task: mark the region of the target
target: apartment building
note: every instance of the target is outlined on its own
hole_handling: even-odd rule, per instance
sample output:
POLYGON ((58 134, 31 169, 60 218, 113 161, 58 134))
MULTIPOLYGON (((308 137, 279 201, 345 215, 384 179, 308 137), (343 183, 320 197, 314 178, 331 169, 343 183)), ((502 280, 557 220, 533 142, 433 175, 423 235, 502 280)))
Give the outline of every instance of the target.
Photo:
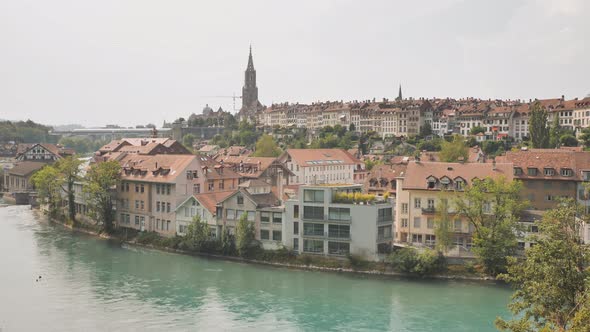
POLYGON ((513 163, 513 177, 523 182, 522 198, 529 201, 532 209, 543 210, 554 208, 559 197, 567 197, 576 199, 581 204, 588 207, 590 203, 585 183, 590 180, 590 152, 576 151, 568 149, 527 149, 518 151, 508 151, 505 156, 496 157, 496 161, 513 163))
POLYGON ((283 244, 298 253, 303 254, 313 254, 338 257, 344 257, 349 254, 357 255, 369 260, 379 260, 381 255, 389 252, 393 243, 394 207, 390 200, 377 200, 367 203, 353 203, 341 198, 343 193, 360 193, 362 185, 327 185, 305 185, 300 187, 297 197, 286 201, 283 226, 283 244))
POLYGON ((231 191, 226 191, 195 194, 189 196, 186 200, 179 204, 175 211, 176 215, 176 233, 179 235, 186 235, 187 229, 190 224, 193 220, 195 216, 199 216, 202 222, 205 222, 209 227, 211 237, 216 237, 220 235, 221 228, 218 222, 217 213, 218 208, 217 207, 218 203, 224 200, 229 196, 235 193, 235 189, 231 191))
MULTIPOLYGON (((403 245, 410 244, 420 246, 432 246, 436 245, 435 222, 437 210, 440 206, 447 206, 454 225, 454 243, 458 251, 471 249, 472 241, 473 230, 467 221, 454 215, 455 210, 451 200, 457 195, 461 195, 465 187, 471 185, 473 181, 486 179, 503 177, 510 182, 513 178, 512 164, 490 163, 452 163, 409 161, 405 173, 397 178, 396 205, 395 241, 403 245)), ((487 209, 491 212, 491 202, 487 209)))
POLYGON ((284 165, 292 173, 289 184, 308 184, 331 183, 353 183, 355 171, 364 169, 364 163, 359 160, 343 149, 287 149, 277 160, 284 165))

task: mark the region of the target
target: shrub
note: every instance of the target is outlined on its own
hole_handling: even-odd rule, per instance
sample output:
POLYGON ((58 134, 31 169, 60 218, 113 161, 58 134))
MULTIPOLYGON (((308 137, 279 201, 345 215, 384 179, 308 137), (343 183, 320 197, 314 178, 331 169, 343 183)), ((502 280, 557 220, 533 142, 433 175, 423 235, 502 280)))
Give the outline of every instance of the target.
POLYGON ((415 248, 403 248, 395 251, 390 255, 389 260, 393 267, 402 272, 419 275, 421 276, 430 275, 446 270, 446 260, 442 254, 433 250, 427 249, 419 253, 415 248))
POLYGON ((365 268, 367 267, 369 262, 366 262, 368 261, 362 259, 360 256, 348 254, 350 255, 347 256, 348 260, 348 261, 352 269, 358 269, 365 268))

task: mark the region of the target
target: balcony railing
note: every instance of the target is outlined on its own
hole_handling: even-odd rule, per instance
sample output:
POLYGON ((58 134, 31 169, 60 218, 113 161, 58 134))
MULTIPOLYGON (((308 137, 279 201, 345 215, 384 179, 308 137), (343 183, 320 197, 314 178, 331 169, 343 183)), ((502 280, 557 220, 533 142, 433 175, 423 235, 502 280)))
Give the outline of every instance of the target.
POLYGON ((436 213, 436 209, 433 207, 425 207, 427 208, 422 208, 422 213, 425 214, 432 214, 436 213))

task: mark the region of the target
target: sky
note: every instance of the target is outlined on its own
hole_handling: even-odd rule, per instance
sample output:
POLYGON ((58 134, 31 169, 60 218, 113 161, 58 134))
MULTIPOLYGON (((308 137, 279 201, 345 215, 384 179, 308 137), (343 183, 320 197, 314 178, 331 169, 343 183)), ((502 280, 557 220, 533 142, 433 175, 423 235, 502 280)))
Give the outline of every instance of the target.
POLYGON ((590 0, 450 0, 384 1, 314 0, 283 1, 107 0, 0 0, 0 119, 29 120, 53 125, 77 123, 86 126, 156 124, 201 112, 205 104, 233 112, 232 98, 213 97, 241 95, 249 48, 252 44, 260 101, 266 105, 279 102, 308 103, 319 101, 394 98, 401 83, 404 97, 469 97, 510 99, 553 98, 565 95, 566 99, 581 98, 590 93, 590 23, 586 16, 590 9, 590 0))

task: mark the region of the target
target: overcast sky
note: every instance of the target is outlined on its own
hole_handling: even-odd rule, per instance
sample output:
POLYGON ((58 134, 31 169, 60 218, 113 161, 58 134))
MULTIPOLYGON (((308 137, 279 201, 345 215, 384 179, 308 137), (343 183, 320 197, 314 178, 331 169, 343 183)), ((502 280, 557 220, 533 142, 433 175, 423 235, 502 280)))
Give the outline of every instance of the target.
POLYGON ((232 111, 232 99, 206 96, 241 94, 249 44, 252 44, 261 102, 266 105, 276 102, 302 102, 395 97, 400 82, 405 96, 421 97, 548 98, 564 95, 568 98, 583 97, 590 92, 590 0, 502 0, 470 1, 446 0, 416 1, 298 1, 94 0, 0 0, 0 119, 28 119, 47 124, 77 123, 86 125, 162 123, 195 112, 199 114, 206 103, 232 111))

